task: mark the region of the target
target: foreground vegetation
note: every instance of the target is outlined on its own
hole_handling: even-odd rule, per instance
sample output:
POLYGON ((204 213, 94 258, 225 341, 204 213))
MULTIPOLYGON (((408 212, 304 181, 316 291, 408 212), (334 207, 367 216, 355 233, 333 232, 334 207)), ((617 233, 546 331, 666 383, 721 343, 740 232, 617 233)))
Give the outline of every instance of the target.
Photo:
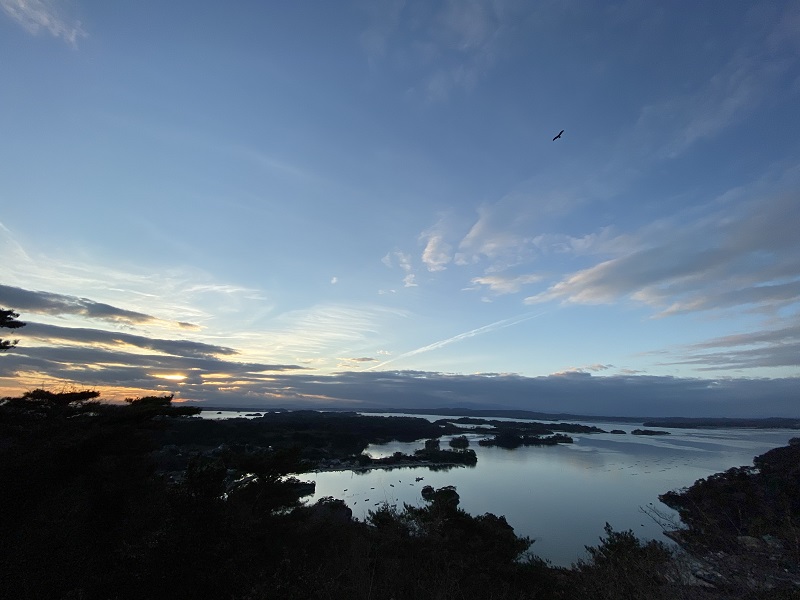
MULTIPOLYGON (((753 567, 744 584, 731 573, 722 573, 704 588, 661 542, 641 542, 630 532, 607 531, 599 546, 588 549, 588 558, 571 569, 553 568, 530 553, 530 540, 517 536, 502 516, 466 514, 460 507, 455 488, 423 489, 423 506, 381 506, 360 523, 341 500, 326 497, 309 506, 300 502, 310 488, 298 478, 321 461, 361 455, 367 443, 395 439, 428 439, 425 450, 439 453, 438 437, 449 430, 445 422, 306 412, 280 412, 250 421, 208 421, 188 418, 198 410, 174 405, 169 397, 138 398, 121 405, 100 403, 95 392, 53 393, 39 390, 0 401, 0 501, 3 507, 0 528, 5 557, 0 563, 3 598, 176 598, 443 599, 496 598, 694 598, 795 597, 791 576, 780 578, 753 567)), ((755 468, 731 471, 664 498, 679 510, 688 528, 681 534, 700 561, 734 539, 739 543, 769 545, 763 560, 784 569, 797 558, 799 445, 759 456, 755 468), (732 510, 746 506, 740 520, 731 524, 732 510)))
POLYGON ((753 587, 800 589, 800 438, 792 438, 788 446, 774 449, 755 458, 753 466, 736 467, 700 480, 685 491, 664 493, 660 500, 677 511, 685 527, 672 533, 672 537, 695 556, 702 558, 705 564, 704 579, 721 588, 753 587))

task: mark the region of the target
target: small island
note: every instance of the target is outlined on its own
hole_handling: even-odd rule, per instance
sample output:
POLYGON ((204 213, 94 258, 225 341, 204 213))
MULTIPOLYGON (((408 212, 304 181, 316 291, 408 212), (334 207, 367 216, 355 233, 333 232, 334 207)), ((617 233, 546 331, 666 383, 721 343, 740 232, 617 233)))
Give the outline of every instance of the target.
POLYGON ((469 440, 465 435, 461 435, 453 438, 449 441, 449 445, 453 448, 459 448, 461 449, 468 448, 470 443, 469 440))
POLYGON ((376 458, 364 453, 350 460, 333 459, 320 461, 313 466, 313 471, 342 471, 346 470, 365 471, 376 469, 386 469, 424 467, 434 470, 446 470, 453 467, 466 466, 473 466, 477 464, 477 456, 474 450, 469 449, 463 450, 429 449, 425 448, 414 451, 414 455, 396 452, 389 456, 376 458))
POLYGON ((631 431, 631 435, 650 436, 657 436, 670 435, 670 432, 661 430, 643 429, 638 429, 638 428, 631 431))
POLYGON ((556 434, 549 436, 540 436, 518 435, 509 432, 496 435, 491 438, 478 440, 478 445, 486 447, 499 447, 507 449, 514 449, 519 447, 538 446, 553 446, 562 443, 571 444, 574 440, 569 436, 562 434, 556 434))

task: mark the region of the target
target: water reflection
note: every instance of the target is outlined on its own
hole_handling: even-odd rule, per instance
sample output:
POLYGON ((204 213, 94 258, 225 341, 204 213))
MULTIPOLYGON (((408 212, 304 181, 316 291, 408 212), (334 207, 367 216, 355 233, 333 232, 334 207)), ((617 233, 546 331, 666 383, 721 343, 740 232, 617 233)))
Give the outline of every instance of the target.
MULTIPOLYGON (((512 450, 478 446, 477 441, 483 435, 466 433, 479 459, 475 468, 456 468, 438 472, 419 467, 361 472, 348 471, 312 474, 305 477, 317 481, 315 498, 330 496, 344 499, 353 510, 355 516, 362 519, 383 502, 396 505, 421 503, 420 489, 425 485, 437 487, 455 484, 461 497, 461 507, 473 514, 493 513, 505 516, 517 533, 535 538, 533 552, 559 565, 568 565, 584 556, 584 546, 596 544, 607 521, 616 529, 632 529, 640 538, 667 541, 662 535, 660 526, 643 512, 643 508, 654 507, 668 514, 673 512, 656 500, 660 493, 689 486, 696 480, 735 466, 752 464, 752 457, 784 444, 798 432, 787 430, 670 430, 670 436, 633 436, 629 432, 636 427, 614 423, 590 423, 606 430, 625 429, 626 434, 573 434, 574 444, 549 447, 523 447, 512 450)), ((396 452, 412 453, 425 443, 421 440, 414 443, 393 443, 367 448, 372 457, 388 456, 396 452)), ((450 438, 443 437, 442 448, 450 438)))

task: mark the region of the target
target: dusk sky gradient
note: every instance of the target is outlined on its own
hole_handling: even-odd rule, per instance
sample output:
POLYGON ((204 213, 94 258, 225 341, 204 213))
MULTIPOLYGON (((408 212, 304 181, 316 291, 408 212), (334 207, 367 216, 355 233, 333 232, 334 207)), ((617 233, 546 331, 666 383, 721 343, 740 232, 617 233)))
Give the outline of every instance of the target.
POLYGON ((19 337, 19 348, 0 356, 0 396, 31 389, 97 388, 109 399, 162 391, 213 406, 495 406, 587 414, 800 416, 800 1, 709 1, 345 0, 340 2, 0 0, 0 307, 14 308, 28 325, 2 337, 19 337))

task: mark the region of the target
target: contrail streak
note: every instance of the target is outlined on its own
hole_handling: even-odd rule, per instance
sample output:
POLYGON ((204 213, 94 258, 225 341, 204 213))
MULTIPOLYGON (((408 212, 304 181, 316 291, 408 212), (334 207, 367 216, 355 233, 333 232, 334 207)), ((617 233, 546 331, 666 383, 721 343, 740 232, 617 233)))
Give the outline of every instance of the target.
POLYGON ((401 359, 438 349, 456 342, 518 324, 523 322, 543 315, 551 311, 543 311, 536 313, 528 313, 495 322, 457 335, 410 351, 366 369, 368 371, 377 369, 401 359))

